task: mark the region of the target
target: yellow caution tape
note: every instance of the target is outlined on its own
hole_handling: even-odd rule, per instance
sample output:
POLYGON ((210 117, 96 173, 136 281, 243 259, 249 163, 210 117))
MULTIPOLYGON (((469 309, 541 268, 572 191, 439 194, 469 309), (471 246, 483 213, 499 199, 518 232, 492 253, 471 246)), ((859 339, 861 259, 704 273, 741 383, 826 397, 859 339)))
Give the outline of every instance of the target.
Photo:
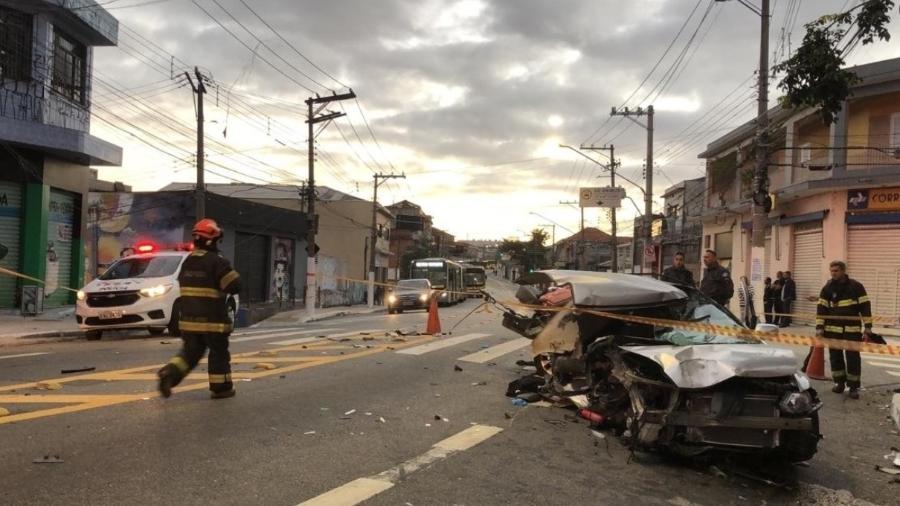
MULTIPOLYGON (((29 276, 1 267, 0 268, 0 274, 4 274, 9 276, 16 277, 46 285, 45 281, 29 276)), ((65 286, 59 286, 59 288, 73 292, 77 293, 79 291, 65 286)))
POLYGON ((885 355, 900 356, 900 346, 879 344, 786 333, 763 332, 736 326, 730 326, 656 318, 645 317, 571 307, 547 307, 524 304, 517 302, 500 302, 503 306, 514 307, 519 307, 535 310, 556 312, 563 311, 570 311, 635 323, 711 333, 715 334, 735 337, 752 342, 772 342, 784 344, 810 346, 820 346, 829 348, 885 355))

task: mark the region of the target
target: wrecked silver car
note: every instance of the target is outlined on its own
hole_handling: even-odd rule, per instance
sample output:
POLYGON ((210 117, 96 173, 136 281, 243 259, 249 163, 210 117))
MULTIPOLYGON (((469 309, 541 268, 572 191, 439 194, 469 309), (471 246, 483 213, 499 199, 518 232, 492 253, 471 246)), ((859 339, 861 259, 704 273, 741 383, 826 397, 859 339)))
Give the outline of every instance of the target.
POLYGON ((794 462, 809 460, 816 452, 820 437, 818 412, 822 404, 805 375, 800 373, 791 350, 699 330, 676 329, 663 324, 635 323, 590 311, 742 328, 740 320, 697 290, 635 275, 552 270, 529 273, 516 282, 521 285, 516 295, 522 305, 505 308, 504 325, 531 340, 537 375, 511 383, 509 395, 530 391, 557 402, 569 401, 592 414, 592 419, 624 436, 634 448, 667 450, 686 457, 715 452, 750 452, 794 462))

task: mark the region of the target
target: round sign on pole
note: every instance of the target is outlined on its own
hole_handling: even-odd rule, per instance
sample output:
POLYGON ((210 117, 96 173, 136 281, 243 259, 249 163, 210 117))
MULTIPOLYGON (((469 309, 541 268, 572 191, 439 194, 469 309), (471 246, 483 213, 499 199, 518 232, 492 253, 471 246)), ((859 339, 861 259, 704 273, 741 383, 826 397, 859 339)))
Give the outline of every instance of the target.
POLYGON ((653 246, 646 246, 644 249, 644 256, 649 259, 651 258, 655 258, 655 250, 653 246))

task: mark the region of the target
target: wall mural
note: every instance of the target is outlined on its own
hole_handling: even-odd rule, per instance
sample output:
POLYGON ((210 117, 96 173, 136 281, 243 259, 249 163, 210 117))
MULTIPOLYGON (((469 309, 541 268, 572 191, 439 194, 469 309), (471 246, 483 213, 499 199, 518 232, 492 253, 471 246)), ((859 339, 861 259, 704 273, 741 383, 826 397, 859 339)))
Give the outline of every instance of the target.
POLYGON ((293 270, 293 248, 294 240, 285 238, 273 237, 272 254, 272 266, 271 270, 272 276, 270 291, 270 299, 278 301, 288 301, 292 299, 291 286, 291 274, 293 270))

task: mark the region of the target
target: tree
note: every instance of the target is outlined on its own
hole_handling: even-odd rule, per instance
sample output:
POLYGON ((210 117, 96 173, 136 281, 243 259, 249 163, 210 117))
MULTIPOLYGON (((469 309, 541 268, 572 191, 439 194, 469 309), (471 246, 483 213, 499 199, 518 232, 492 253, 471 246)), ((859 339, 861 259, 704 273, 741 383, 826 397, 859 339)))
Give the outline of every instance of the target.
POLYGON ((787 94, 781 100, 783 106, 796 108, 805 107, 818 108, 823 121, 829 125, 834 123, 836 114, 841 110, 843 103, 850 95, 850 88, 860 80, 853 72, 844 68, 845 58, 853 48, 860 43, 867 45, 878 40, 889 41, 890 37, 887 27, 891 19, 890 12, 894 6, 894 0, 868 0, 846 11, 827 15, 805 25, 806 31, 802 44, 791 58, 774 67, 774 71, 786 74, 778 86, 787 94))
POLYGON ((435 244, 423 235, 415 240, 414 244, 401 256, 401 278, 409 278, 411 274, 410 270, 412 262, 415 260, 437 256, 438 252, 434 245, 435 244))
POLYGON ((547 257, 547 249, 544 245, 548 238, 548 233, 541 229, 534 229, 531 233, 531 237, 529 241, 524 241, 504 239, 498 248, 501 253, 508 254, 512 260, 523 266, 527 273, 533 270, 546 268, 548 264, 547 257))

